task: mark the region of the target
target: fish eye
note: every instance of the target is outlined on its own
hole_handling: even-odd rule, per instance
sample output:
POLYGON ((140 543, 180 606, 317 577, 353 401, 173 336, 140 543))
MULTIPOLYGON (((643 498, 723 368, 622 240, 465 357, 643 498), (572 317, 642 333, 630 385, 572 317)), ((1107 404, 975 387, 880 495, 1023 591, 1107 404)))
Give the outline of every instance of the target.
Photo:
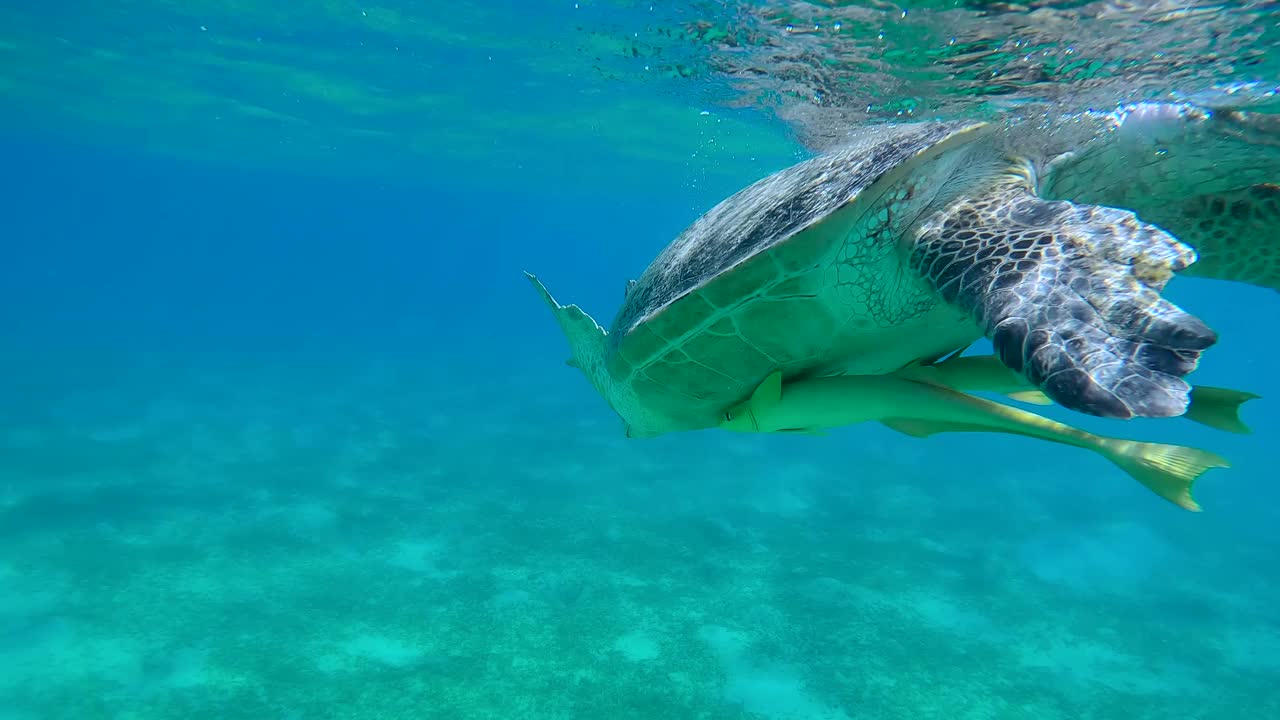
POLYGON ((730 412, 725 412, 724 416, 724 420, 727 421, 732 421, 733 417, 731 410, 730 412))

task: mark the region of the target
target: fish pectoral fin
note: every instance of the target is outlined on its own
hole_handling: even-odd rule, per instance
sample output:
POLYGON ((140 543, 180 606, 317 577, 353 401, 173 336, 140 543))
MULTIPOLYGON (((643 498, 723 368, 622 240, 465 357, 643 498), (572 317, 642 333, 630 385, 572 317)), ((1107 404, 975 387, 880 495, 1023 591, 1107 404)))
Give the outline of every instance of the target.
POLYGON ((1192 386, 1190 405, 1183 417, 1215 429, 1241 434, 1248 434, 1252 432, 1239 416, 1240 409, 1243 404, 1260 396, 1252 393, 1224 388, 1201 386, 1192 386))
POLYGON ((898 432, 917 438, 925 438, 937 433, 948 432, 991 432, 993 428, 967 423, 917 419, 911 418, 887 418, 880 421, 887 427, 898 432))
POLYGON ((796 434, 806 434, 821 437, 825 437, 827 433, 817 429, 811 428, 785 428, 775 431, 778 432, 796 434))
POLYGON ((1030 404, 1045 406, 1053 404, 1051 399, 1041 391, 1037 390, 1028 390, 1008 393, 1005 395, 1010 399, 1030 404))

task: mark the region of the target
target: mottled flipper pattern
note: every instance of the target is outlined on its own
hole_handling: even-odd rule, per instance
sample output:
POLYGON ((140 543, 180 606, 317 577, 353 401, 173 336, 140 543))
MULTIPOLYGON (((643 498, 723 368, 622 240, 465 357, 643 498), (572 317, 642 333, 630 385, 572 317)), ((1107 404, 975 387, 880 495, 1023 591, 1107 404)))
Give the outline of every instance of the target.
POLYGON ((1217 341, 1216 334, 1201 321, 1165 300, 1158 294, 1170 277, 1196 260, 1194 251, 1159 228, 1139 221, 1132 213, 1119 209, 1042 200, 1020 179, 995 186, 989 192, 961 199, 922 225, 912 248, 912 266, 932 283, 946 301, 971 313, 992 341, 1004 364, 1019 372, 1063 407, 1090 414, 1116 418, 1177 416, 1186 411, 1190 387, 1181 378, 1196 368, 1200 353, 1217 341))

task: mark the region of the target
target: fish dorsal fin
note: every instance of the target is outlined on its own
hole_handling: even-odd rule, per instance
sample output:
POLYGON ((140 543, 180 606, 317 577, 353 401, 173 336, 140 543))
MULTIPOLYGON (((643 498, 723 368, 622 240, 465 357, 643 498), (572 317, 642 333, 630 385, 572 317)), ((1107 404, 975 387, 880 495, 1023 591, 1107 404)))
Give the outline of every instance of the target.
POLYGON ((971 343, 955 349, 934 358, 922 361, 921 365, 943 365, 960 357, 973 345, 971 343))
POLYGON ((775 371, 767 377, 760 384, 751 396, 751 409, 758 414, 768 411, 778 404, 781 398, 781 371, 775 371))

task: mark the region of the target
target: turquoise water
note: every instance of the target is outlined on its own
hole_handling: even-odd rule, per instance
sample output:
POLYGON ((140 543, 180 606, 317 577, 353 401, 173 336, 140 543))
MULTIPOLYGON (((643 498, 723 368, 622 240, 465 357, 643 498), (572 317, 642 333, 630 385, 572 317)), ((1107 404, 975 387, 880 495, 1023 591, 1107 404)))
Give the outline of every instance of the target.
POLYGON ((1275 486, 1278 296, 1272 290, 1179 278, 1167 293, 1221 333, 1194 379, 1262 394, 1243 411, 1252 435, 1229 435, 1179 420, 1122 423, 1049 412, 1092 430, 1211 448, 1233 462, 1197 484, 1201 515, 1170 507, 1094 454, 1000 435, 906 439, 875 424, 812 437, 688 433, 634 441, 578 372, 562 365, 568 349, 520 271, 536 271, 560 297, 607 319, 622 301, 623 287, 682 228, 725 195, 826 145, 842 122, 995 115, 1013 107, 1245 92, 1267 108, 1276 79, 1276 10, 1266 2, 1140 9, 1086 2, 1024 8, 977 3, 889 6, 879 3, 444 3, 172 3, 143 0, 105 5, 12 2, 0 9, 0 148, 5 161, 0 210, 0 720, 211 718, 540 718, 1197 720, 1280 717, 1280 493, 1275 486))

